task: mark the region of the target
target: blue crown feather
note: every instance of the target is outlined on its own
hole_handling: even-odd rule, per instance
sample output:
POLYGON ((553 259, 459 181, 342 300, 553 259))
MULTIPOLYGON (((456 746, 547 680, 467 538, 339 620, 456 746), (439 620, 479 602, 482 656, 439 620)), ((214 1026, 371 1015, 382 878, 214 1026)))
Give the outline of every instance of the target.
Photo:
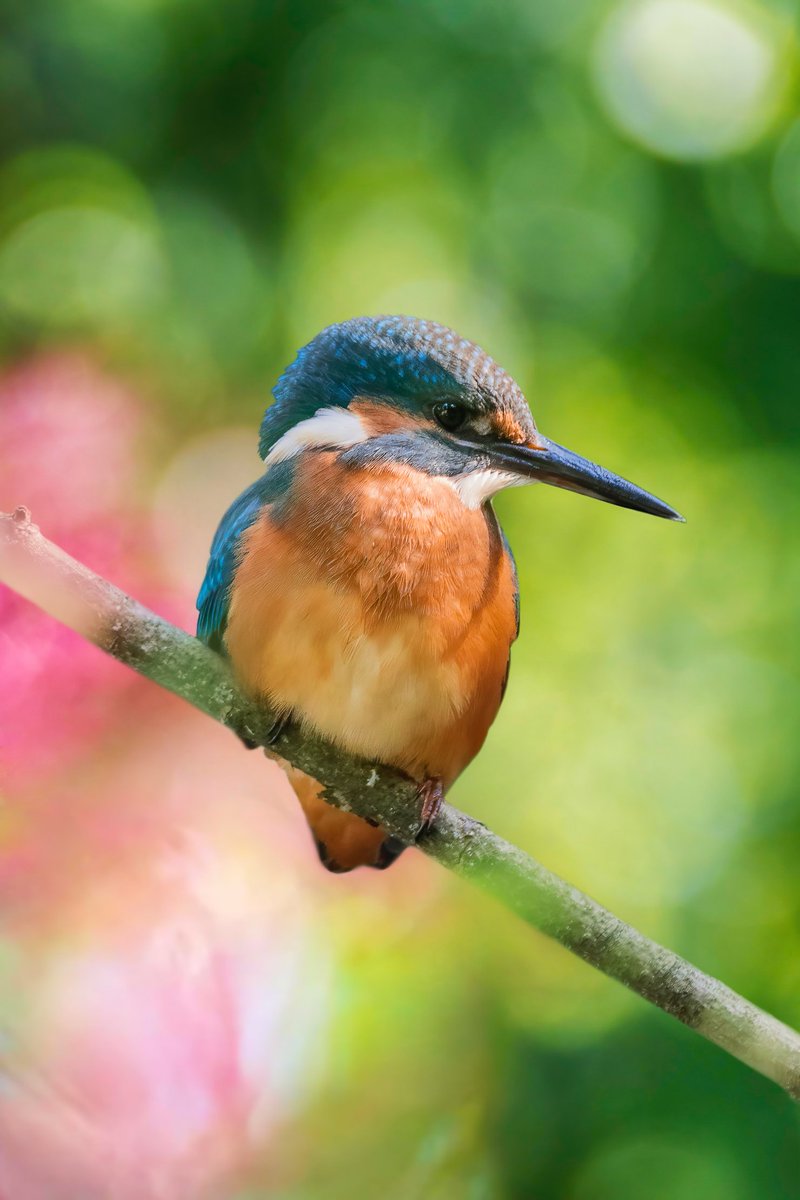
POLYGON ((478 346, 447 327, 428 321, 404 316, 358 317, 325 329, 303 348, 281 376, 273 390, 275 402, 265 413, 261 426, 259 451, 263 459, 278 439, 300 420, 310 417, 320 407, 335 405, 347 406, 356 395, 385 397, 399 404, 417 404, 426 396, 453 397, 470 392, 476 405, 504 400, 528 414, 527 405, 515 381, 478 346))

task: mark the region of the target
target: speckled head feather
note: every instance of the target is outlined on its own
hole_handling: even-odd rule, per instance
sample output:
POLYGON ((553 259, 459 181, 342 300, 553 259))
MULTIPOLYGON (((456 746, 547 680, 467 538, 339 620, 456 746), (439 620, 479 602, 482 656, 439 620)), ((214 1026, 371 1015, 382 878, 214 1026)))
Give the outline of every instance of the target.
POLYGON ((277 440, 299 421, 312 416, 319 408, 333 405, 346 406, 357 396, 375 397, 418 414, 440 400, 456 399, 474 413, 505 414, 508 425, 519 429, 526 437, 535 434, 535 426, 526 400, 517 383, 486 352, 448 327, 429 321, 403 316, 360 317, 327 327, 299 352, 273 389, 275 402, 266 412, 261 426, 260 453, 264 458, 277 440))

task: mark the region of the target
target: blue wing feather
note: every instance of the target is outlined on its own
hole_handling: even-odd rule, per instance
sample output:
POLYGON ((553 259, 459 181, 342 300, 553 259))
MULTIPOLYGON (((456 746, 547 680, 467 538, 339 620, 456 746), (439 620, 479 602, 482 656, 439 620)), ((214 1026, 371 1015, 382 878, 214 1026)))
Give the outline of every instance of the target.
POLYGON ((231 587, 238 562, 239 543, 242 536, 254 523, 265 506, 273 503, 288 491, 291 483, 291 464, 285 463, 276 466, 252 485, 236 499, 224 515, 212 542, 206 573, 197 600, 198 615, 197 638, 219 651, 223 650, 223 640, 228 612, 231 587))
MULTIPOLYGON (((515 558, 509 542, 504 531, 498 521, 498 526, 504 549, 509 561, 512 572, 514 587, 514 593, 513 597, 515 616, 515 624, 514 641, 519 636, 520 626, 520 600, 519 581, 515 558)), ((509 677, 511 662, 510 647, 509 654, 501 687, 500 702, 504 699, 509 677)))
POLYGON ((509 542, 503 529, 498 520, 498 526, 504 549, 509 561, 512 573, 514 584, 514 596, 513 596, 515 615, 515 630, 514 641, 519 636, 520 626, 520 596, 519 581, 515 558, 509 542))

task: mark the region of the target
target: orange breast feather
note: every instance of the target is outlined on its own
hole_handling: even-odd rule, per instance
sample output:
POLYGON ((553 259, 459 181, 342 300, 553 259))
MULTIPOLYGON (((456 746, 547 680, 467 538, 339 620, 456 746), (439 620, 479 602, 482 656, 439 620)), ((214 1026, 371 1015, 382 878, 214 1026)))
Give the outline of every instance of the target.
MULTIPOLYGON (((225 644, 234 667, 243 684, 353 753, 397 766, 419 780, 440 775, 446 788, 476 754, 499 707, 510 645, 515 635, 514 573, 491 510, 467 510, 451 485, 397 463, 376 469, 343 467, 331 451, 299 464, 289 514, 277 522, 268 509, 246 534, 232 590, 225 644)), ((373 842, 378 832, 366 826, 373 842)))

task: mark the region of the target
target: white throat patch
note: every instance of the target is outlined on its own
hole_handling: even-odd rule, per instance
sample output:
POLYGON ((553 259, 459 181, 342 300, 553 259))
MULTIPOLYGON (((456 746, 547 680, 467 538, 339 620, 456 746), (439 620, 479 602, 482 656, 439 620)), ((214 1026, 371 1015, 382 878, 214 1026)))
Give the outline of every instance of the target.
POLYGON ((465 507, 472 510, 477 510, 484 503, 504 488, 523 485, 530 481, 514 473, 495 469, 487 469, 477 471, 448 480, 456 491, 465 507))
POLYGON ((319 409, 313 416, 302 421, 287 431, 271 448, 264 461, 267 468, 297 455, 307 449, 328 447, 334 449, 349 447, 368 438, 368 434, 357 414, 345 408, 332 406, 319 409))

